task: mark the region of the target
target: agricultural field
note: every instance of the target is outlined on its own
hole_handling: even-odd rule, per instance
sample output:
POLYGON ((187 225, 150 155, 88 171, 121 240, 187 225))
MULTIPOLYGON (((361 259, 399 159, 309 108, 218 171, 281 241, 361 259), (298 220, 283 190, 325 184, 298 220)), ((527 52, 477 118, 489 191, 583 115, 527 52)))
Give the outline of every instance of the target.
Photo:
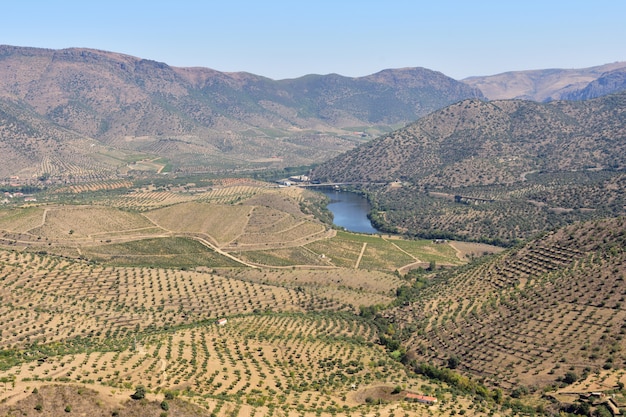
MULTIPOLYGON (((172 268, 255 266, 259 267, 338 268, 405 272, 415 268, 426 268, 430 265, 453 266, 468 262, 451 243, 435 244, 430 241, 405 240, 392 236, 369 236, 335 231, 330 225, 315 218, 311 213, 323 213, 318 207, 322 200, 318 195, 296 187, 277 188, 261 182, 222 179, 213 181, 211 186, 197 187, 193 184, 123 189, 128 184, 92 183, 63 190, 65 196, 78 194, 76 204, 42 203, 26 207, 12 206, 0 210, 0 246, 10 249, 37 251, 123 266, 150 266, 172 268), (102 189, 113 189, 114 194, 100 194, 102 189)), ((498 251, 494 246, 485 251, 498 251)), ((58 189, 50 194, 59 196, 58 189)))
POLYGON ((502 254, 491 261, 480 263, 455 274, 442 274, 409 303, 394 310, 395 321, 415 329, 406 342, 422 361, 441 363, 452 357, 462 358, 457 367, 481 376, 488 384, 510 390, 532 386, 549 386, 563 380, 570 372, 576 374, 578 379, 602 370, 621 370, 626 362, 626 346, 624 338, 626 315, 624 300, 626 296, 624 260, 624 218, 574 225, 502 254))
MULTIPOLYGON (((440 275, 453 274, 476 258, 503 250, 489 245, 449 241, 408 240, 392 234, 365 235, 336 230, 313 215, 322 212, 320 196, 298 188, 272 188, 266 184, 224 180, 208 186, 144 186, 132 189, 87 187, 63 191, 63 196, 76 195, 75 203, 52 201, 0 209, 0 378, 0 416, 20 412, 49 415, 86 408, 85 402, 97 402, 105 414, 143 415, 130 396, 139 386, 146 390, 145 410, 169 414, 158 405, 167 401, 170 415, 261 416, 342 416, 363 415, 408 416, 469 414, 478 416, 511 415, 513 410, 500 401, 492 378, 483 379, 491 386, 475 388, 485 395, 476 400, 474 391, 414 370, 412 364, 398 359, 418 357, 421 345, 434 348, 430 361, 442 361, 449 352, 465 356, 464 367, 489 366, 462 350, 440 351, 431 337, 448 328, 456 315, 440 315, 442 309, 468 317, 478 308, 488 309, 491 295, 480 290, 482 276, 513 280, 524 266, 537 268, 537 260, 519 261, 508 269, 483 262, 454 277, 468 295, 435 293, 436 285, 425 285, 421 293, 422 304, 398 305, 398 295, 415 282, 437 284, 440 275), (402 400, 407 393, 434 395, 439 402, 428 405, 402 400), (401 339, 402 345, 391 346, 389 340, 401 339)), ((550 253, 555 262, 567 256, 585 257, 572 251, 550 253)), ((476 323, 470 325, 471 332, 480 334, 476 323)), ((530 277, 519 282, 529 286, 530 277)), ((591 350, 595 341, 589 332, 591 350)), ((486 356, 490 345, 483 342, 486 356)))
POLYGON ((345 273, 323 276, 325 271, 313 271, 300 275, 302 287, 294 287, 288 283, 297 271, 289 270, 271 282, 233 270, 236 276, 227 276, 210 270, 199 272, 155 268, 115 267, 33 253, 2 251, 0 255, 1 335, 0 380, 6 381, 0 400, 0 413, 31 400, 28 395, 35 388, 47 408, 54 405, 41 397, 52 383, 65 390, 91 390, 108 402, 117 401, 118 407, 133 407, 124 402, 138 385, 144 386, 152 399, 162 401, 168 392, 175 392, 177 398, 215 415, 273 415, 279 412, 284 415, 325 416, 400 410, 409 415, 421 415, 427 406, 399 401, 373 403, 369 394, 373 387, 401 387, 401 391, 422 391, 426 385, 444 398, 451 395, 445 386, 431 387, 424 378, 410 374, 377 343, 378 329, 373 323, 354 314, 355 306, 306 290, 310 286, 343 279, 341 287, 357 286, 365 278, 358 291, 380 297, 388 292, 387 285, 400 285, 401 278, 379 272, 367 278, 345 273), (227 319, 221 326, 216 319, 227 319))
POLYGON ((375 222, 380 230, 399 230, 414 236, 444 237, 450 239, 495 242, 501 245, 511 246, 555 227, 562 227, 577 221, 584 221, 624 215, 626 204, 623 191, 626 186, 626 175, 620 170, 582 170, 569 172, 528 172, 524 174, 524 180, 510 184, 468 185, 457 187, 439 187, 433 192, 433 187, 426 189, 412 184, 398 188, 389 188, 385 186, 370 186, 365 188, 379 212, 375 215, 375 222))

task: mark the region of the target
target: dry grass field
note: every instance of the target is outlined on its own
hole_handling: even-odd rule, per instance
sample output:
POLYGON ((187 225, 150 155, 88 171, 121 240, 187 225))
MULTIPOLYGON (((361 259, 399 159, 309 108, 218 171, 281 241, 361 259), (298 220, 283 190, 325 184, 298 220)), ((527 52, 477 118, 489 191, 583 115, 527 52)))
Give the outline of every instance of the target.
MULTIPOLYGON (((430 261, 446 267, 468 262, 468 257, 460 256, 463 252, 447 243, 434 245, 429 241, 410 241, 392 237, 358 235, 336 231, 301 210, 311 196, 310 192, 295 187, 275 188, 263 183, 232 181, 223 179, 210 189, 191 193, 192 186, 159 188, 150 186, 110 195, 89 194, 100 189, 97 182, 71 192, 81 192, 93 199, 92 204, 43 204, 26 208, 14 207, 0 210, 0 244, 6 248, 38 251, 128 266, 191 267, 195 266, 230 267, 237 264, 270 267, 341 268, 406 272, 410 269, 429 266, 430 261)), ((110 183, 103 183, 101 188, 112 187, 110 183)))
POLYGON ((146 217, 150 219, 153 223, 167 230, 179 233, 189 233, 210 236, 217 246, 223 246, 242 234, 247 223, 253 207, 247 206, 231 206, 191 202, 178 204, 146 213, 146 217))
POLYGON ((378 271, 360 271, 356 274, 354 270, 342 268, 311 269, 299 268, 286 268, 279 270, 244 269, 232 270, 230 276, 234 278, 254 282, 285 286, 306 291, 325 298, 335 300, 340 303, 350 306, 356 313, 360 306, 385 305, 393 300, 396 289, 406 282, 395 275, 378 271))

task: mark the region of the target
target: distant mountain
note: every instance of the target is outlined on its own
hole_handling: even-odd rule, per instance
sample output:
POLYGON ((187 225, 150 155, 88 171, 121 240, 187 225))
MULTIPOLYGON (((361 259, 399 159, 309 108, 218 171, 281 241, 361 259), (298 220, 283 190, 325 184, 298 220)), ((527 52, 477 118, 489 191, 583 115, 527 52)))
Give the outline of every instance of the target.
POLYGON ((577 91, 573 91, 562 95, 562 99, 569 100, 585 100, 599 97, 621 91, 626 91, 626 68, 621 68, 616 70, 605 73, 597 79, 588 84, 585 88, 577 91))
POLYGON ((348 149, 363 140, 355 131, 362 131, 363 135, 375 135, 405 124, 446 105, 470 97, 482 97, 481 91, 436 72, 421 68, 388 70, 366 77, 352 78, 335 75, 311 75, 295 79, 277 81, 247 73, 224 73, 205 68, 176 68, 162 63, 110 52, 87 49, 54 50, 6 46, 0 46, 0 99, 12 105, 11 116, 19 118, 22 110, 39 116, 41 120, 112 147, 164 157, 177 169, 205 169, 208 165, 221 168, 246 168, 261 166, 269 161, 289 160, 290 165, 317 162, 348 149))
MULTIPOLYGON (((618 62, 614 63, 582 69, 551 69, 520 71, 513 71, 495 75, 470 77, 461 81, 471 86, 480 89, 489 100, 509 99, 524 99, 542 102, 551 100, 568 99, 568 94, 575 94, 580 90, 584 89, 591 83, 599 79, 611 71, 626 69, 626 62, 618 62)), ((604 89, 604 94, 616 93, 623 89, 617 88, 612 90, 604 89)))

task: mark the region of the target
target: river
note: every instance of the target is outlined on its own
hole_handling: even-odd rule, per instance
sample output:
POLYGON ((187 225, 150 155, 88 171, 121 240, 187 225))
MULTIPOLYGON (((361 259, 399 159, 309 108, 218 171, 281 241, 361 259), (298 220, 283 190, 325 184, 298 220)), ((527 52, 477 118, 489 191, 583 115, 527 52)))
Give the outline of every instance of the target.
POLYGON ((330 202, 327 207, 333 214, 334 218, 333 222, 336 226, 340 226, 349 231, 355 232, 372 234, 379 233, 372 225, 367 215, 371 208, 368 200, 356 193, 338 191, 327 189, 317 190, 329 198, 330 202))

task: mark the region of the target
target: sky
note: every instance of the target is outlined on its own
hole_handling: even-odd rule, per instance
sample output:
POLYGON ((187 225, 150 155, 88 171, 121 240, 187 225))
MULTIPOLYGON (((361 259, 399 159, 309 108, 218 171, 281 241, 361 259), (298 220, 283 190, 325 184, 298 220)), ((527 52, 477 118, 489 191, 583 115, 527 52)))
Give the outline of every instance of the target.
POLYGON ((479 75, 491 75, 508 71, 555 68, 583 68, 626 60, 626 1, 620 0, 463 0, 288 0, 179 0, 175 1, 111 0, 7 0, 2 5, 0 19, 0 44, 58 49, 73 47, 84 47, 122 53, 181 67, 206 67, 225 72, 245 71, 275 79, 295 78, 308 74, 338 74, 355 77, 368 75, 387 68, 424 67, 458 79, 479 75))

